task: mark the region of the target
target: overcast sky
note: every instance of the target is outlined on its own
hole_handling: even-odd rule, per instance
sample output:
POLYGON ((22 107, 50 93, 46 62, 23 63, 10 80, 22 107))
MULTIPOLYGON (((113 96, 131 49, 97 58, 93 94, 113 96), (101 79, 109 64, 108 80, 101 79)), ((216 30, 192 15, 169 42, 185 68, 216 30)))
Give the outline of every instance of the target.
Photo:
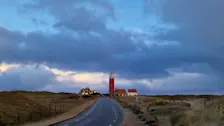
POLYGON ((70 92, 76 92, 86 86, 101 92, 108 92, 108 80, 110 71, 115 73, 115 88, 136 88, 140 94, 163 94, 204 93, 223 94, 224 90, 223 78, 224 70, 224 14, 224 0, 124 0, 0 0, 0 90, 43 90, 59 92, 63 91, 70 92))

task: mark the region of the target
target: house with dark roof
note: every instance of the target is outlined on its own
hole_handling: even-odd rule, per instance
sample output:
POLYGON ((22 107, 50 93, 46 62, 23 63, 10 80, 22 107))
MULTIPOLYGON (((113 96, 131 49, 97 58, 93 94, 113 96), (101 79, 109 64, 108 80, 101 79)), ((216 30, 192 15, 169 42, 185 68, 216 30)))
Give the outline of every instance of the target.
POLYGON ((128 96, 137 96, 138 94, 136 89, 128 89, 128 96))
POLYGON ((115 94, 118 96, 126 96, 127 94, 125 89, 115 89, 115 94))

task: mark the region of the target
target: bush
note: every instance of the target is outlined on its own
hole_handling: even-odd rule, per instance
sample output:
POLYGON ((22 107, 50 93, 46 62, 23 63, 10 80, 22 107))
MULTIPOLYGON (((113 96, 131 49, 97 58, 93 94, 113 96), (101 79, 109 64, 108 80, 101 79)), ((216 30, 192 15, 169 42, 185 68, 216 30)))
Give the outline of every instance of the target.
POLYGON ((145 124, 152 126, 160 126, 158 124, 158 120, 155 116, 147 115, 145 119, 145 121, 146 119, 145 124))
POLYGON ((135 107, 134 109, 133 107, 133 112, 136 114, 140 114, 140 112, 141 112, 139 107, 135 107))

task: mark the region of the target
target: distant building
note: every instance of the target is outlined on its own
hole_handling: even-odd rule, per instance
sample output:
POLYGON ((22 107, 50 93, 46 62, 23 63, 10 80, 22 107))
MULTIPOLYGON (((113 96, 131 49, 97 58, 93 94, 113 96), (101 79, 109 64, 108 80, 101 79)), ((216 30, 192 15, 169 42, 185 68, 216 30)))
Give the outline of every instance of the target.
POLYGON ((90 95, 91 94, 91 90, 88 88, 83 88, 82 90, 81 88, 80 95, 90 95))
POLYGON ((136 89, 128 89, 128 96, 137 96, 138 94, 136 89))
POLYGON ((97 90, 91 90, 88 88, 85 88, 81 89, 79 94, 82 95, 91 95, 98 92, 95 91, 97 90))
POLYGON ((91 93, 97 93, 96 90, 92 90, 91 93))
POLYGON ((125 89, 116 89, 115 92, 116 95, 119 96, 126 96, 127 94, 125 89))

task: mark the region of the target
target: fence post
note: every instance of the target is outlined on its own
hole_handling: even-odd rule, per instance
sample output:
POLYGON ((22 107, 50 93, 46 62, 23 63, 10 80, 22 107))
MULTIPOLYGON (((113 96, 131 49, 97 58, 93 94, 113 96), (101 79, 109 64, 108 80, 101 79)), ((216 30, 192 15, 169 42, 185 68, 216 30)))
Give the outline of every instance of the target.
POLYGON ((42 111, 43 111, 41 107, 40 109, 40 118, 42 118, 42 111))
POLYGON ((49 104, 49 114, 52 115, 51 110, 51 104, 49 104))
POLYGON ((62 112, 64 112, 64 104, 62 102, 62 112))
POLYGON ((55 104, 54 108, 55 106, 55 114, 57 114, 57 106, 55 102, 54 106, 55 104))
POLYGON ((60 112, 61 114, 62 112, 62 108, 61 107, 62 107, 60 103, 60 112))
POLYGON ((32 121, 32 113, 31 111, 29 118, 30 121, 32 121))
POLYGON ((20 122, 19 113, 17 111, 17 122, 20 122))

